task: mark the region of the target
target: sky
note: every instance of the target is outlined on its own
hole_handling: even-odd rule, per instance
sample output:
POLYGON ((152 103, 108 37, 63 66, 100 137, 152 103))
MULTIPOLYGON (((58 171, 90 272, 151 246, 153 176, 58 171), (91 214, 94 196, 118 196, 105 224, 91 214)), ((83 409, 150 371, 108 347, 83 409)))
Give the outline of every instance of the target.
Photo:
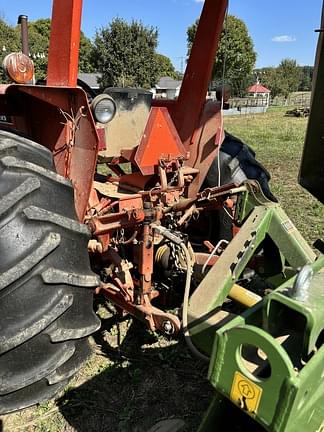
MULTIPOLYGON (((253 40, 257 58, 256 67, 277 66, 283 58, 293 58, 301 65, 313 65, 318 34, 313 32, 320 26, 322 0, 229 0, 229 13, 241 18, 246 24, 253 40)), ((185 59, 187 51, 186 38, 186 30, 200 15, 203 5, 203 0, 83 0, 83 8, 82 29, 88 37, 93 38, 97 29, 104 27, 115 17, 125 18, 128 22, 133 19, 140 20, 146 25, 157 27, 159 31, 159 41, 158 52, 170 57, 177 70, 182 70, 185 64, 185 59)), ((32 20, 51 16, 51 0, 0 0, 0 16, 11 24, 15 24, 19 14, 25 14, 32 20)))

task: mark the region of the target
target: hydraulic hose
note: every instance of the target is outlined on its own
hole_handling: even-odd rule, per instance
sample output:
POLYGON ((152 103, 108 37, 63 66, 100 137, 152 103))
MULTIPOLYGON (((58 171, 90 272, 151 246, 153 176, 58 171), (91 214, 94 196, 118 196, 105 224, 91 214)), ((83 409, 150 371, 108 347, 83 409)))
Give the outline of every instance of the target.
POLYGON ((187 265, 185 288, 183 300, 182 322, 184 337, 187 345, 192 353, 197 357, 205 362, 209 362, 210 358, 204 354, 199 351, 192 342, 188 327, 188 312, 190 291, 191 281, 192 268, 190 256, 189 251, 183 241, 180 245, 182 249, 185 254, 187 265))
POLYGON ((190 350, 196 357, 205 362, 209 362, 210 358, 204 354, 199 351, 192 342, 188 327, 188 313, 190 292, 192 269, 191 259, 189 251, 182 239, 170 231, 166 228, 156 224, 152 224, 152 228, 157 231, 167 239, 181 247, 185 255, 187 266, 185 287, 183 299, 182 320, 182 324, 184 337, 187 345, 190 350))

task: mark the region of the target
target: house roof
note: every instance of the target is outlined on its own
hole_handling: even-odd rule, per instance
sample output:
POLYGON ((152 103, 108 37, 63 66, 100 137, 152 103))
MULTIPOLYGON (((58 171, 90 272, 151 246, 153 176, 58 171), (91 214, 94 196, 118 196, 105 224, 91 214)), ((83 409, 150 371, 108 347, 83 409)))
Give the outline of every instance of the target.
POLYGON ((267 88, 264 86, 260 84, 255 84, 251 86, 247 89, 248 94, 249 93, 271 93, 271 91, 267 88))
POLYGON ((78 76, 79 79, 83 81, 92 88, 95 89, 99 89, 99 86, 98 79, 101 78, 101 74, 99 73, 79 73, 78 76))
POLYGON ((181 86, 182 81, 176 80, 170 77, 161 77, 157 84, 155 86, 156 88, 161 89, 176 89, 181 86))

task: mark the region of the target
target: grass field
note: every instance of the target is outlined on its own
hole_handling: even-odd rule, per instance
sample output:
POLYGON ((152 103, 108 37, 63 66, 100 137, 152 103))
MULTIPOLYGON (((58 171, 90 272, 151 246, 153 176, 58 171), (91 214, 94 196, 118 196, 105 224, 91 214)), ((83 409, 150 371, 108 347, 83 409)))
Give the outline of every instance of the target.
MULTIPOLYGON (((184 419, 188 426, 187 431, 195 431, 206 408, 213 392, 205 378, 207 370, 205 365, 191 357, 182 340, 178 341, 170 341, 144 330, 141 324, 127 320, 117 325, 106 307, 101 307, 99 311, 103 319, 102 329, 93 337, 94 354, 80 373, 57 402, 47 402, 23 412, 2 417, 4 431, 9 432, 23 431, 35 432, 145 432, 159 420, 171 417, 184 419)), ((272 109, 266 114, 225 118, 226 129, 246 142, 257 152, 258 158, 272 174, 272 190, 296 225, 310 242, 319 237, 324 237, 324 211, 322 206, 297 184, 297 176, 304 138, 307 119, 283 117, 284 111, 272 109)))
POLYGON ((225 118, 225 128, 231 133, 239 137, 253 148, 257 154, 257 159, 271 172, 272 180, 270 184, 273 192, 278 198, 282 206, 305 237, 311 242, 324 236, 324 206, 298 185, 297 179, 304 141, 307 123, 307 119, 290 117, 285 117, 284 113, 288 108, 281 109, 273 108, 264 114, 231 117, 225 118))

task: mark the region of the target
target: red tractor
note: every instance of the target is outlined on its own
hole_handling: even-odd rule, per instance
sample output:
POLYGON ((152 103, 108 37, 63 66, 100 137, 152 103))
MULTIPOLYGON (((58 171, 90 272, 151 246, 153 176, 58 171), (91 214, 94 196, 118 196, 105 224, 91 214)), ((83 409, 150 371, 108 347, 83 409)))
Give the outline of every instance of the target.
MULTIPOLYGON (((118 313, 132 315, 145 323, 149 329, 175 336, 182 328, 192 351, 206 359, 211 355, 215 331, 245 310, 262 303, 270 289, 266 279, 278 275, 277 287, 296 276, 301 267, 313 264, 316 257, 276 203, 268 187, 269 176, 262 166, 256 162, 249 148, 224 132, 221 112, 224 101, 206 102, 206 95, 227 6, 227 0, 206 0, 178 99, 174 100, 151 100, 147 93, 136 89, 110 89, 93 99, 85 90, 77 86, 78 54, 82 0, 54 0, 46 85, 30 85, 34 69, 27 55, 11 53, 4 62, 13 84, 0 86, 0 223, 0 245, 2 252, 0 262, 0 414, 18 410, 52 397, 66 385, 88 356, 89 348, 87 337, 100 327, 100 321, 93 310, 93 295, 101 293, 116 306, 118 313), (180 316, 167 312, 173 306, 183 307, 180 316), (259 282, 257 289, 250 289, 249 282, 255 277, 259 282), (291 270, 283 275, 288 262, 291 270)), ((262 326, 260 319, 254 324, 262 326)))
MULTIPOLYGON (((1 291, 0 314, 1 318, 0 357, 2 376, 0 387, 0 412, 4 413, 23 408, 50 397, 62 389, 88 356, 89 352, 87 337, 100 327, 100 322, 93 310, 93 296, 95 291, 104 293, 118 308, 140 318, 152 329, 172 334, 180 331, 180 319, 153 305, 155 298, 168 296, 153 275, 157 267, 161 280, 164 267, 183 275, 186 266, 177 244, 166 239, 175 227, 180 241, 189 242, 182 228, 186 226, 209 167, 216 156, 222 139, 220 103, 205 105, 205 98, 215 53, 223 22, 227 2, 207 1, 196 41, 178 100, 153 103, 140 142, 126 135, 113 144, 115 154, 105 148, 105 142, 102 138, 102 123, 119 121, 114 99, 108 95, 100 95, 91 102, 85 91, 77 86, 78 56, 82 0, 54 0, 46 86, 31 85, 32 64, 25 54, 10 54, 5 61, 5 67, 14 84, 1 86, 0 107, 3 118, 0 134, 1 170, 1 291), (110 170, 110 176, 96 174, 98 155, 110 170), (217 30, 211 34, 208 29, 216 23, 217 30), (129 171, 123 172, 124 163, 129 164, 129 171), (128 144, 129 138, 133 139, 133 149, 128 144)), ((215 205, 202 198, 203 207, 222 207, 229 195, 223 192, 215 205)))

